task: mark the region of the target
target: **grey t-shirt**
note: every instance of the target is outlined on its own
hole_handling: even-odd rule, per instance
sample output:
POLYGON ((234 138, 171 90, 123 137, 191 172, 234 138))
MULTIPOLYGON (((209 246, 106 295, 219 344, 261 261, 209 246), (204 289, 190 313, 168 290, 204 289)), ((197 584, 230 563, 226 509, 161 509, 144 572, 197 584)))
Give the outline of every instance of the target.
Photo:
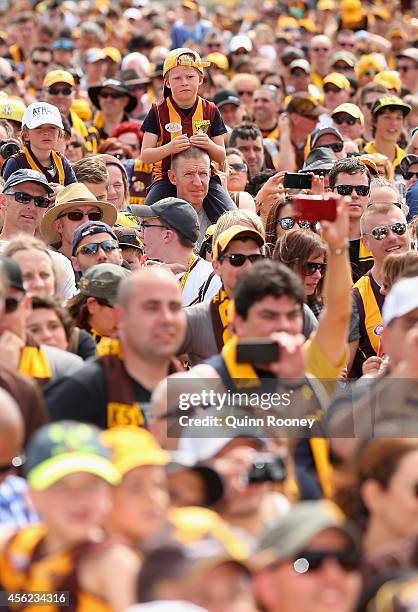
POLYGON ((204 209, 202 208, 198 213, 199 222, 200 228, 199 237, 197 242, 195 246, 195 250, 198 252, 200 248, 202 242, 206 233, 207 228, 211 225, 211 222, 204 209))

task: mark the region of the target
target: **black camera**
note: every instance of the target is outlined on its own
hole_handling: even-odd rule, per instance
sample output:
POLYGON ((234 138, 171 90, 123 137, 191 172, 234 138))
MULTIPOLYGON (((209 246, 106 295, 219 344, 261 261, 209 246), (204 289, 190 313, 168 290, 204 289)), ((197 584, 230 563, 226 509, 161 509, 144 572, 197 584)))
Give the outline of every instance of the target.
POLYGON ((266 482, 280 483, 286 479, 286 467, 283 458, 272 453, 258 453, 254 459, 248 475, 248 484, 260 484, 266 482))
POLYGON ((18 153, 20 149, 19 145, 14 142, 12 142, 5 140, 0 140, 0 155, 5 159, 6 159, 18 153))

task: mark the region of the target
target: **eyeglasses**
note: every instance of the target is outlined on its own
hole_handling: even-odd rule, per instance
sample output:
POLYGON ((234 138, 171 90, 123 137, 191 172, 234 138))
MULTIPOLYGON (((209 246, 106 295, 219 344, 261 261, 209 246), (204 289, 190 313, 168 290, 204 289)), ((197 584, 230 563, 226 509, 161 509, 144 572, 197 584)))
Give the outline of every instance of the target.
POLYGON ((407 180, 409 180, 415 176, 418 180, 418 171, 416 172, 405 172, 404 174, 404 178, 407 180))
POLYGON ((303 275, 306 276, 310 276, 314 275, 319 269, 322 277, 324 275, 326 268, 326 263, 307 262, 302 266, 301 270, 303 275))
POLYGON ((107 253, 119 248, 119 243, 113 240, 106 240, 100 243, 92 243, 80 246, 76 251, 76 255, 80 254, 87 255, 96 255, 100 247, 103 251, 107 253))
POLYGON ((356 123, 357 119, 354 117, 347 115, 348 116, 338 115, 332 117, 333 121, 338 125, 347 124, 351 126, 352 126, 356 123))
POLYGON ((66 217, 72 221, 80 221, 86 217, 91 221, 100 221, 103 217, 103 211, 92 211, 87 213, 80 211, 70 211, 64 213, 57 218, 60 219, 66 217))
POLYGON ((370 185, 336 185, 334 189, 336 190, 339 195, 346 196, 351 196, 354 189, 358 196, 367 196, 370 191, 370 185))
POLYGON ((24 456, 15 456, 9 464, 4 465, 0 465, 0 474, 4 474, 20 467, 24 464, 25 460, 24 456))
POLYGON ((335 86, 326 84, 323 89, 325 94, 330 93, 334 93, 336 94, 343 90, 335 86))
POLYGON ((163 225, 155 224, 148 224, 144 222, 141 222, 140 225, 140 230, 142 231, 146 229, 146 228, 155 227, 162 229, 167 229, 167 227, 163 225))
POLYGON ((329 148, 333 151, 336 152, 340 152, 343 150, 344 144, 343 142, 334 142, 336 143, 322 144, 321 143, 320 148, 329 148))
POLYGON ((31 61, 33 65, 41 65, 46 68, 49 64, 49 62, 38 59, 32 59, 31 61))
POLYGON ((6 297, 4 303, 4 310, 6 314, 11 314, 15 312, 24 298, 26 294, 23 294, 19 297, 6 297))
POLYGON ((320 569, 325 561, 331 559, 337 562, 342 570, 349 572, 359 570, 361 561, 357 553, 350 551, 318 550, 307 550, 299 553, 297 559, 294 560, 293 565, 294 569, 299 573, 304 573, 308 571, 316 571, 320 569))
POLYGON ((53 96, 61 94, 65 96, 69 96, 71 95, 73 90, 70 86, 66 86, 62 87, 51 86, 48 90, 48 93, 53 96))
POLYGON ((292 229, 295 225, 297 223, 301 229, 310 229, 311 225, 309 221, 299 220, 301 221, 296 221, 294 218, 290 217, 285 217, 278 220, 278 223, 283 230, 288 230, 292 229))
POLYGON ((50 204, 50 199, 46 197, 42 196, 33 196, 30 194, 23 192, 13 192, 7 191, 9 192, 5 192, 5 195, 14 196, 14 198, 18 203, 25 204, 29 204, 33 201, 36 207, 43 208, 47 208, 50 204))
POLYGON ((246 255, 238 253, 222 255, 218 259, 222 263, 227 258, 229 262, 233 267, 239 267, 243 266, 246 261, 248 260, 252 263, 265 258, 262 254, 254 254, 246 255))
POLYGON ((237 91, 238 95, 241 97, 245 95, 248 96, 252 96, 253 94, 253 92, 251 91, 239 90, 241 91, 237 91))
POLYGON ((388 237, 390 231, 399 236, 401 236, 405 234, 407 230, 407 226, 405 223, 401 223, 397 222, 399 223, 395 223, 383 226, 379 226, 374 228, 369 233, 365 233, 362 235, 368 235, 374 238, 375 240, 380 241, 388 237))
POLYGON ((67 148, 81 148, 83 144, 77 141, 72 141, 67 144, 67 148))
POLYGON ((229 163, 228 165, 230 169, 231 169, 236 172, 246 172, 247 170, 247 165, 243 163, 229 163))
POLYGON ((113 99, 119 99, 123 97, 125 97, 126 94, 115 92, 101 92, 103 93, 99 93, 99 97, 103 98, 104 99, 110 98, 113 99))

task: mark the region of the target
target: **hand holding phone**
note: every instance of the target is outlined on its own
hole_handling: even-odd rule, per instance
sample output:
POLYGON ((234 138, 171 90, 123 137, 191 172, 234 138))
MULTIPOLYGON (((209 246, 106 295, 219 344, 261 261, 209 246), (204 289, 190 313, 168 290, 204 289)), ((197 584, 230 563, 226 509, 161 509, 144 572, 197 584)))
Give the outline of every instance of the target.
POLYGON ((312 183, 312 175, 305 173, 292 173, 286 172, 284 176, 283 186, 287 189, 300 189, 298 190, 307 189, 311 189, 312 183))

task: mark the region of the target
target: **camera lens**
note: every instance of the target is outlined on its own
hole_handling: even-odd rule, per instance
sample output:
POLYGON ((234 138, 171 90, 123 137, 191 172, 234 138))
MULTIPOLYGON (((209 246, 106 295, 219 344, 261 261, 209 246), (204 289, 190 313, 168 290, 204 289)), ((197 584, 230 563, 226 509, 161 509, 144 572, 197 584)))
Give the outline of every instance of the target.
POLYGON ((14 155, 19 152, 19 147, 17 144, 13 143, 7 143, 0 146, 0 155, 4 158, 8 158, 14 155))

